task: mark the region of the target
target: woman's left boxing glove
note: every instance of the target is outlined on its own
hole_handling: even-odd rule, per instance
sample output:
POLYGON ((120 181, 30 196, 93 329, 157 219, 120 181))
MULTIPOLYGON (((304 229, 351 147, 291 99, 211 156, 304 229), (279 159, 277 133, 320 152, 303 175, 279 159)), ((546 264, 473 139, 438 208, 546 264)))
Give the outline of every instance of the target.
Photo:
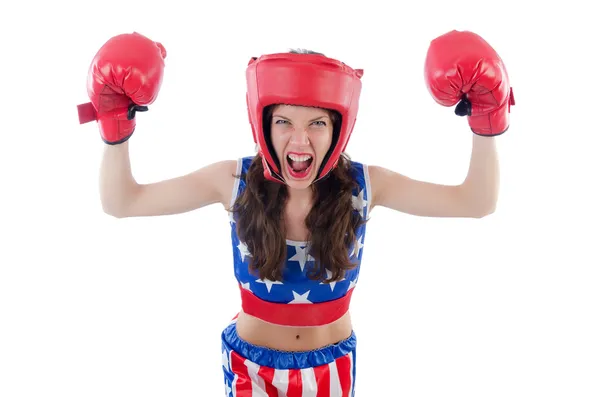
POLYGON ((468 122, 473 132, 478 135, 491 136, 502 134, 509 128, 510 122, 509 117, 510 109, 515 103, 507 72, 504 63, 494 49, 481 37, 471 32, 451 31, 431 41, 426 57, 425 68, 425 78, 427 87, 436 102, 445 106, 456 106, 455 114, 462 116, 468 116, 468 122))

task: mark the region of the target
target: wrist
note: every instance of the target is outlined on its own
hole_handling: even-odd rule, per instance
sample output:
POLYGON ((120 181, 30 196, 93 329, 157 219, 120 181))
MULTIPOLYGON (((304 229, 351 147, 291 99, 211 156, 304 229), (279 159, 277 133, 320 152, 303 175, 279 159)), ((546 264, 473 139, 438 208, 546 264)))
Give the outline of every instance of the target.
POLYGON ((129 120, 127 116, 127 110, 115 111, 102 115, 98 120, 99 131, 102 139, 106 144, 115 145, 122 143, 128 140, 134 132, 136 125, 135 118, 129 120))

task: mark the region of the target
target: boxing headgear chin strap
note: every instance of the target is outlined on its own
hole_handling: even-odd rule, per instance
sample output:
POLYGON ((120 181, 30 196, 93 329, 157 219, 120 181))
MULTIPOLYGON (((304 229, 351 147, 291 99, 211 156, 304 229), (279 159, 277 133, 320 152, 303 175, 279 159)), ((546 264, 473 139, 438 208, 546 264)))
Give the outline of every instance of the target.
POLYGON ((265 132, 263 121, 263 111, 267 106, 281 104, 315 107, 337 111, 341 116, 341 124, 339 133, 334 133, 331 147, 324 159, 313 183, 323 178, 336 166, 340 156, 347 145, 355 124, 362 85, 360 80, 363 74, 363 69, 353 69, 341 62, 321 55, 312 54, 278 53, 250 59, 246 72, 247 86, 247 100, 248 114, 255 142, 258 146, 263 163, 265 179, 285 184, 278 158, 265 132))

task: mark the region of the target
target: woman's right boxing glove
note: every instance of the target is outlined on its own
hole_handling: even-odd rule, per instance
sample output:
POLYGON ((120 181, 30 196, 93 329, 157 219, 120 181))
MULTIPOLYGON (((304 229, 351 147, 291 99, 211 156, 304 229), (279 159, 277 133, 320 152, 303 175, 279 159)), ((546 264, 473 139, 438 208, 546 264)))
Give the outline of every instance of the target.
POLYGON ((87 81, 87 89, 90 102, 78 106, 79 120, 81 124, 97 120, 101 136, 105 143, 113 145, 128 141, 135 129, 135 112, 148 110, 147 106, 151 104, 156 100, 162 83, 166 55, 166 51, 163 45, 135 32, 131 34, 124 34, 113 37, 104 44, 95 56, 90 66, 87 81))

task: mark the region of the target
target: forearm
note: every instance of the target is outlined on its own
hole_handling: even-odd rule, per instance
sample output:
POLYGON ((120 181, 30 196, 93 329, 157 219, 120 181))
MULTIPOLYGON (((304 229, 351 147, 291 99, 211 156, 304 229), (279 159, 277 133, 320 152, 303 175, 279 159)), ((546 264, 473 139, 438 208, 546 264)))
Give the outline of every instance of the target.
POLYGON ((468 173, 461 187, 470 206, 477 215, 482 216, 495 212, 499 189, 499 163, 496 145, 495 137, 486 137, 473 134, 472 153, 468 173))
POLYGON ((131 201, 136 188, 137 184, 132 174, 129 154, 128 141, 117 145, 105 145, 100 170, 100 195, 103 208, 106 213, 116 216, 120 216, 123 212, 126 205, 131 201))

